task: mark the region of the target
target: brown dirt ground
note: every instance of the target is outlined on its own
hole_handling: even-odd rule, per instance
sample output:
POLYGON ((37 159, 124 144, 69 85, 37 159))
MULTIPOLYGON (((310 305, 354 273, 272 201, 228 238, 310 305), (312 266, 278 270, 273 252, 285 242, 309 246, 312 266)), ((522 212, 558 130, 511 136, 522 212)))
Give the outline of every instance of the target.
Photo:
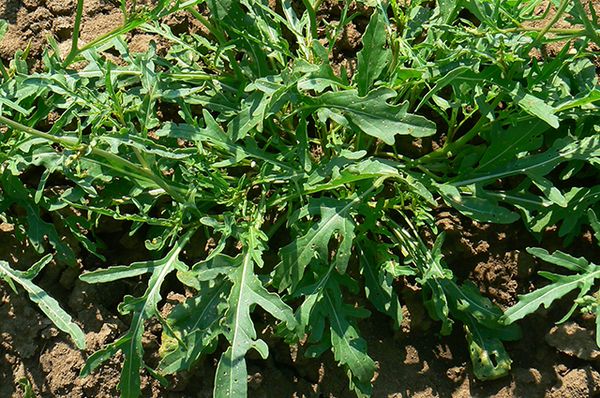
MULTIPOLYGON (((549 1, 544 1, 535 8, 535 14, 539 19, 530 22, 524 25, 533 28, 543 28, 549 23, 550 23, 556 14, 556 8, 552 3, 548 13, 544 18, 544 13, 546 12, 549 1)), ((549 55, 552 56, 560 52, 567 43, 563 41, 555 41, 546 45, 543 49, 545 56, 549 55)), ((581 25, 573 25, 565 18, 560 18, 551 28, 561 29, 582 28, 584 27, 581 25)), ((600 10, 600 0, 590 0, 582 2, 589 17, 591 15, 590 6, 597 14, 600 10)), ((599 52, 600 50, 597 44, 591 43, 589 49, 595 52, 599 52)), ((600 57, 595 57, 596 66, 600 67, 600 57)), ((549 32, 546 37, 555 38, 556 36, 549 32)), ((569 43, 571 47, 573 43, 569 43)))
MULTIPOLYGON (((491 382, 477 382, 472 373, 464 337, 458 327, 449 337, 438 336, 439 325, 429 320, 419 298, 419 293, 406 284, 399 284, 405 317, 402 330, 394 333, 385 318, 376 314, 361 326, 372 356, 379 366, 373 397, 497 397, 556 397, 582 398, 600 394, 600 355, 590 343, 593 321, 582 316, 574 317, 575 322, 555 328, 553 322, 561 317, 565 302, 548 311, 541 311, 523 321, 523 339, 506 345, 513 360, 513 372, 509 377, 491 382)), ((39 281, 72 315, 87 333, 88 350, 78 351, 63 333, 59 333, 23 294, 16 294, 0 284, 0 397, 23 397, 25 392, 19 382, 26 379, 39 397, 117 397, 120 357, 115 358, 88 377, 79 379, 78 374, 87 356, 122 333, 128 320, 117 314, 116 305, 124 293, 141 287, 132 282, 96 288, 76 280, 78 270, 66 269, 55 264, 45 270, 39 281)), ((447 233, 444 255, 459 279, 468 278, 476 282, 482 292, 504 307, 514 304, 517 294, 529 291, 541 281, 535 276, 539 263, 526 253, 525 248, 537 244, 523 227, 480 224, 455 216, 447 211, 438 214, 438 226, 447 233)), ((271 356, 265 361, 250 353, 248 360, 250 397, 354 397, 348 388, 346 376, 329 354, 316 361, 302 358, 302 347, 291 348, 271 336, 264 320, 259 313, 256 318, 257 325, 271 349, 271 356)), ((0 58, 9 60, 17 50, 31 46, 32 67, 37 67, 48 35, 53 34, 64 50, 68 51, 75 0, 5 0, 0 3, 0 18, 10 21, 9 33, 0 44, 0 58)), ((146 375, 143 379, 143 397, 212 397, 212 384, 217 356, 206 358, 192 373, 179 375, 167 389, 146 375)), ((86 0, 82 40, 89 41, 121 24, 121 14, 112 3, 102 0, 86 0)), ((109 264, 140 259, 145 255, 140 242, 114 236, 122 230, 122 224, 105 225, 106 242, 110 242, 109 264), (133 257, 125 260, 123 253, 133 257)), ((0 229, 0 257, 23 267, 33 262, 37 255, 17 238, 9 225, 1 224, 0 229)), ((334 61, 351 71, 353 61, 343 58, 356 52, 364 21, 356 20, 346 28, 334 61)), ((148 324, 144 342, 150 366, 156 362, 161 329, 159 324, 148 324)), ((598 259, 600 254, 587 233, 568 249, 572 253, 598 259)), ((135 33, 128 38, 138 51, 145 51, 150 36, 135 33)), ((544 247, 561 247, 561 241, 550 230, 544 240, 544 247)), ((186 15, 177 15, 169 21, 173 27, 186 28, 186 15)), ((168 294, 166 306, 181 297, 175 292, 168 294)), ((82 265, 98 265, 82 254, 82 265)), ((337 2, 332 0, 329 4, 334 13, 337 2)))
MULTIPOLYGON (((29 55, 28 60, 34 70, 42 67, 41 60, 43 52, 47 47, 47 39, 51 36, 58 42, 61 55, 66 55, 70 49, 76 4, 76 0, 1 0, 0 5, 0 18, 9 22, 9 29, 3 40, 0 41, 0 59, 11 60, 17 50, 25 51, 29 46, 29 55)), ((84 9, 80 38, 80 46, 122 25, 123 16, 118 6, 119 1, 101 0, 85 0, 84 9)), ((194 33, 203 28, 196 20, 181 12, 168 16, 163 22, 169 25, 174 33, 185 31, 194 33)), ((158 42, 159 50, 163 40, 139 31, 135 31, 128 34, 126 38, 129 43, 132 52, 146 52, 152 39, 158 42)), ((156 0, 140 0, 137 4, 151 3, 156 0)))

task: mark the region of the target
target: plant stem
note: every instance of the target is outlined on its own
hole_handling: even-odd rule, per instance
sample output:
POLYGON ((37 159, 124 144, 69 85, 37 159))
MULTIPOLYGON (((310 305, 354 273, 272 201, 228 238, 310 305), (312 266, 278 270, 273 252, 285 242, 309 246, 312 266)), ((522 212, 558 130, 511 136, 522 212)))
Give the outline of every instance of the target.
POLYGON ((0 72, 4 80, 7 81, 11 78, 10 77, 7 70, 6 69, 2 61, 0 59, 0 72))
POLYGON ((530 50, 536 46, 550 30, 555 23, 559 21, 570 2, 569 0, 562 0, 557 9, 555 16, 548 23, 538 34, 536 37, 528 47, 528 50, 530 50))
MULTIPOLYGON (((546 31, 546 33, 558 34, 575 35, 579 35, 585 32, 585 29, 569 28, 551 28, 546 31)), ((543 28, 525 27, 520 27, 516 28, 512 28, 506 29, 501 30, 502 33, 507 33, 530 32, 541 32, 543 28)))
POLYGON ((462 146, 475 137, 480 131, 483 126, 487 121, 486 117, 481 117, 475 125, 464 135, 458 139, 454 142, 444 146, 443 147, 425 155, 418 159, 417 160, 418 163, 425 163, 433 159, 434 159, 446 156, 447 154, 455 152, 456 149, 462 146))
POLYGON ((74 137, 66 137, 54 136, 50 134, 37 130, 14 121, 1 115, 0 116, 0 123, 5 125, 15 130, 21 131, 33 136, 37 137, 42 138, 70 149, 76 149, 79 143, 78 139, 74 137))
POLYGON ((71 49, 64 61, 64 65, 65 67, 71 64, 79 52, 78 44, 80 31, 83 12, 83 4, 84 0, 77 0, 77 6, 74 24, 71 49))
MULTIPOLYGON (((425 163, 433 159, 439 158, 447 155, 447 154, 456 152, 456 150, 464 145, 474 138, 489 121, 486 117, 482 116, 472 128, 465 134, 455 141, 446 145, 441 148, 421 157, 416 161, 419 163, 425 163)), ((494 100, 491 106, 492 109, 495 109, 502 99, 499 95, 494 100)))
POLYGON ((51 142, 82 153, 89 151, 90 155, 95 155, 111 162, 131 171, 127 172, 116 167, 113 167, 109 164, 104 164, 116 170, 120 170, 132 178, 138 177, 142 177, 154 183, 161 188, 175 200, 181 203, 185 203, 185 192, 182 188, 174 187, 148 169, 133 163, 119 156, 101 149, 90 146, 86 144, 80 143, 78 139, 74 137, 58 137, 32 128, 19 123, 0 115, 0 123, 5 125, 15 130, 21 131, 32 136, 42 138, 51 142))
POLYGON ((312 39, 316 38, 318 35, 317 26, 316 13, 315 9, 312 5, 310 0, 302 0, 309 16, 311 32, 312 39))

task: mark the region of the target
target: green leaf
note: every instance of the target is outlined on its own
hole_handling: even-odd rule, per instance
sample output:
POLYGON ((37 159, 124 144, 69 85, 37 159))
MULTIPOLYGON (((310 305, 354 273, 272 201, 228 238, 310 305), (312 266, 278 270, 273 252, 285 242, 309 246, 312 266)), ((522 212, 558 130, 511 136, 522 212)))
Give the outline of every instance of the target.
POLYGON ((144 330, 144 323, 153 316, 161 317, 157 306, 161 299, 161 288, 166 276, 176 269, 187 268, 179 259, 180 253, 195 230, 191 230, 181 237, 163 259, 156 261, 150 261, 143 263, 137 263, 132 268, 124 267, 114 267, 87 274, 81 278, 92 283, 100 283, 132 276, 136 276, 146 272, 152 272, 144 296, 138 297, 126 296, 123 302, 119 307, 119 311, 124 314, 133 312, 133 317, 128 331, 116 341, 91 356, 82 370, 82 375, 86 375, 121 350, 125 358, 118 386, 121 392, 121 398, 138 398, 141 391, 141 383, 140 372, 144 366, 142 338, 144 330))
POLYGON ((394 290, 393 283, 393 276, 384 268, 383 260, 391 261, 386 247, 365 239, 357 242, 357 246, 361 265, 361 272, 365 279, 365 288, 366 296, 379 311, 391 317, 394 321, 394 328, 399 329, 401 325, 403 316, 401 306, 397 295, 394 290))
POLYGON ((553 185, 551 181, 541 176, 535 175, 530 175, 531 180, 536 187, 539 188, 546 198, 550 200, 553 203, 561 207, 568 207, 568 202, 564 195, 560 191, 560 190, 553 185))
POLYGON ((265 360, 268 355, 268 348, 265 342, 256 338, 256 333, 250 314, 253 307, 257 304, 277 319, 285 323, 288 329, 293 329, 296 324, 296 320, 290 307, 285 304, 277 294, 268 291, 254 272, 254 264, 262 266, 261 254, 263 250, 260 246, 258 232, 251 228, 248 234, 243 254, 232 260, 237 264, 235 271, 227 275, 233 284, 228 301, 228 308, 225 314, 225 323, 227 327, 226 337, 231 346, 222 354, 218 364, 215 379, 214 398, 245 398, 247 394, 247 373, 245 355, 251 349, 255 349, 265 360))
POLYGON ((350 284, 349 276, 332 273, 334 266, 322 267, 319 281, 302 289, 305 299, 296 313, 296 317, 299 321, 296 339, 303 338, 307 332, 309 346, 306 352, 308 357, 318 357, 329 348, 333 351, 334 357, 347 372, 350 383, 350 388, 360 397, 370 396, 372 388, 371 383, 376 368, 375 363, 368 355, 366 341, 360 337, 358 328, 352 318, 363 318, 368 316, 369 312, 344 303, 340 283, 350 284), (329 327, 325 327, 327 322, 329 327))
POLYGON ((228 125, 228 133, 232 140, 235 141, 245 138, 249 131, 255 128, 262 130, 262 124, 265 118, 265 114, 267 110, 267 106, 271 97, 261 92, 254 92, 241 103, 241 111, 228 125))
POLYGON ((309 63, 303 60, 298 60, 294 66, 297 72, 304 75, 298 80, 297 85, 298 90, 305 91, 313 90, 317 93, 321 93, 329 88, 349 88, 346 81, 336 75, 329 63, 324 63, 317 65, 309 63))
POLYGON ((85 334, 78 325, 73 322, 71 316, 64 311, 55 299, 51 297, 42 289, 31 281, 41 270, 46 265, 52 260, 52 255, 46 255, 32 266, 28 271, 24 272, 12 269, 8 263, 4 261, 0 261, 0 277, 6 281, 15 282, 22 286, 28 294, 30 298, 54 324, 59 329, 69 334, 79 349, 84 349, 86 345, 85 340, 85 334))
POLYGON ((234 156, 235 160, 238 161, 246 157, 239 146, 236 145, 216 121, 210 113, 206 109, 202 112, 206 128, 200 128, 187 124, 181 124, 167 123, 156 132, 158 137, 166 136, 174 138, 181 138, 192 141, 199 142, 208 143, 216 148, 234 156))
POLYGON ((366 341, 359 336, 358 329, 351 324, 346 318, 353 315, 354 311, 351 307, 342 304, 341 294, 334 294, 326 290, 323 294, 323 299, 327 308, 330 325, 331 341, 332 348, 335 360, 343 366, 347 367, 351 382, 351 386, 354 390, 363 394, 370 394, 371 386, 371 380, 374 376, 376 367, 374 361, 368 356, 366 341))
POLYGON ((542 248, 532 248, 534 247, 526 249, 528 253, 540 259, 576 272, 586 272, 593 271, 593 263, 592 265, 583 257, 576 258, 566 253, 560 251, 556 251, 551 254, 546 250, 542 248))
POLYGON ((560 277, 556 282, 536 290, 534 292, 519 296, 519 302, 514 306, 510 308, 505 312, 504 319, 507 324, 514 322, 536 311, 542 304, 548 309, 553 301, 562 297, 575 289, 587 279, 587 275, 572 275, 560 277))
POLYGON ((463 322, 473 368, 476 377, 481 380, 490 380, 505 376, 510 371, 512 362, 502 343, 503 340, 518 340, 521 336, 520 329, 515 325, 505 325, 500 322, 502 314, 501 309, 495 305, 487 298, 482 296, 475 284, 469 281, 460 286, 452 281, 442 281, 442 285, 448 298, 451 316, 455 317, 463 322))
POLYGON ((581 188, 573 187, 563 195, 567 201, 567 205, 563 207, 530 194, 524 194, 519 191, 501 195, 503 200, 516 206, 521 210, 528 227, 534 233, 540 233, 549 226, 556 225, 560 225, 558 235, 567 238, 567 243, 576 237, 580 230, 581 225, 587 221, 587 215, 588 209, 593 208, 596 204, 600 202, 600 186, 595 186, 591 188, 581 188))
POLYGON ((557 166, 565 161, 579 159, 592 163, 600 157, 600 137, 596 136, 591 136, 579 140, 568 138, 558 139, 553 143, 552 147, 545 152, 529 156, 504 163, 501 163, 492 168, 484 170, 475 169, 471 178, 465 178, 466 176, 462 175, 454 179, 452 184, 457 187, 485 182, 488 183, 498 179, 514 175, 523 174, 542 176, 546 175, 557 166))
POLYGON ((154 155, 161 158, 178 160, 187 158, 196 151, 187 149, 173 149, 159 144, 149 139, 143 138, 133 135, 126 135, 124 136, 107 136, 99 138, 98 142, 103 142, 110 146, 113 153, 118 153, 119 147, 126 146, 139 151, 143 156, 154 155))
POLYGON ((384 70, 390 61, 391 57, 391 50, 385 48, 387 42, 386 33, 386 23, 385 18, 380 9, 378 7, 372 15, 369 23, 362 37, 362 41, 363 49, 357 53, 358 65, 355 77, 359 96, 364 96, 371 90, 374 83, 384 70))
POLYGON ((274 281, 280 292, 286 289, 295 290, 309 264, 316 258, 327 262, 329 258, 329 242, 337 236, 342 240, 337 248, 334 263, 340 272, 344 272, 348 264, 354 237, 354 224, 349 213, 356 201, 340 201, 324 198, 313 200, 299 212, 298 218, 305 216, 320 216, 319 222, 314 224, 303 236, 297 238, 290 244, 280 249, 279 254, 281 261, 275 268, 274 281))
POLYGON ((449 71, 442 77, 437 80, 435 86, 422 98, 418 104, 415 109, 418 110, 438 92, 453 82, 458 77, 459 77, 466 72, 473 70, 473 66, 459 66, 449 71))
POLYGON ((600 89, 596 88, 588 92, 583 95, 564 102, 557 106, 557 112, 560 112, 566 110, 575 108, 584 107, 590 104, 600 101, 600 89))
POLYGON ((500 339, 495 336, 495 331, 480 327, 475 324, 468 325, 466 323, 464 327, 467 339, 471 361, 473 365, 473 371, 476 377, 480 380, 493 380, 505 376, 510 373, 512 361, 509 356, 500 339))
POLYGON ((510 93, 516 103, 519 106, 528 113, 544 121, 553 128, 559 128, 559 119, 555 114, 556 110, 541 99, 524 91, 521 87, 517 85, 517 88, 510 93))
POLYGON ((409 135, 415 137, 423 137, 435 134, 436 130, 436 124, 421 116, 408 113, 408 104, 404 103, 400 105, 389 105, 388 100, 396 97, 396 92, 386 88, 378 88, 361 97, 356 90, 349 90, 325 93, 318 97, 310 99, 311 105, 322 110, 324 109, 340 117, 340 121, 344 121, 359 130, 373 137, 378 138, 389 145, 394 145, 396 135, 409 135))
POLYGON ((115 266, 104 269, 100 269, 82 274, 79 278, 86 283, 106 283, 126 278, 136 277, 148 273, 152 273, 158 268, 160 268, 172 262, 172 266, 177 269, 186 268, 187 266, 178 259, 174 259, 169 256, 156 260, 150 260, 139 262, 135 262, 127 266, 115 266))
POLYGON ((8 23, 6 20, 0 19, 0 40, 3 38, 8 29, 8 23))
POLYGON ((477 169, 480 172, 497 168, 499 164, 507 163, 513 160, 517 154, 527 151, 534 151, 541 147, 543 142, 542 135, 549 127, 542 121, 538 120, 534 120, 512 125, 505 129, 501 128, 494 128, 486 138, 490 143, 479 162, 477 169))
POLYGON ((488 197, 468 196, 462 195, 460 191, 451 185, 445 184, 437 184, 436 186, 445 201, 463 214, 469 217, 482 222, 489 222, 505 224, 509 224, 514 222, 519 219, 519 215, 503 206, 498 205, 498 201, 488 197))
POLYGON ((458 4, 460 4, 460 1, 454 0, 437 0, 436 15, 441 21, 444 25, 450 22, 455 19, 458 4))
POLYGON ((442 322, 442 334, 448 335, 452 331, 453 318, 463 322, 469 347, 474 370, 477 377, 484 380, 497 378, 506 375, 510 369, 511 361, 502 344, 503 340, 508 341, 520 338, 520 329, 515 325, 504 325, 501 321, 502 311, 489 300, 481 295, 478 288, 470 281, 459 286, 452 278, 442 261, 441 247, 443 242, 443 234, 437 239, 433 249, 429 250, 418 235, 397 227, 393 229, 409 256, 410 261, 414 262, 422 276, 422 283, 425 288, 424 292, 429 296, 425 303, 426 307, 433 318, 442 322))
POLYGON ((161 347, 159 351, 161 358, 159 369, 161 373, 170 374, 180 371, 190 370, 201 355, 209 353, 213 350, 223 329, 220 323, 223 319, 226 306, 226 299, 232 285, 221 277, 209 283, 202 282, 198 285, 199 291, 197 295, 174 307, 166 320, 169 327, 163 330, 161 347))
POLYGON ((559 251, 549 254, 546 250, 538 248, 528 248, 528 252, 544 260, 576 272, 576 274, 570 275, 560 275, 547 272, 540 272, 540 274, 551 281, 550 285, 545 286, 525 295, 520 295, 518 303, 506 311, 503 317, 503 321, 507 324, 514 322, 534 312, 542 305, 548 308, 556 300, 564 296, 571 291, 579 289, 581 298, 592 286, 594 281, 600 277, 600 268, 596 264, 590 263, 583 258, 575 258, 565 253, 559 251))
POLYGON ((228 155, 227 159, 212 165, 214 167, 224 167, 236 164, 249 157, 250 157, 270 163, 284 170, 291 170, 285 163, 279 161, 272 155, 256 147, 256 144, 250 141, 244 145, 234 142, 222 128, 208 111, 204 108, 203 116, 206 127, 202 128, 187 124, 167 123, 155 133, 159 136, 167 136, 173 138, 181 138, 199 143, 208 144, 217 150, 222 151, 228 155))
POLYGON ((590 225, 594 231, 594 236, 596 240, 598 245, 600 245, 600 222, 597 217, 595 213, 592 209, 588 209, 588 217, 590 221, 590 225))
POLYGON ((44 244, 47 240, 57 251, 57 258, 69 265, 74 265, 76 262, 74 251, 64 241, 59 235, 54 225, 43 220, 40 211, 40 207, 35 201, 31 193, 17 177, 5 170, 1 182, 4 193, 11 203, 16 203, 24 208, 26 212, 27 228, 27 236, 33 247, 39 254, 45 251, 44 244))

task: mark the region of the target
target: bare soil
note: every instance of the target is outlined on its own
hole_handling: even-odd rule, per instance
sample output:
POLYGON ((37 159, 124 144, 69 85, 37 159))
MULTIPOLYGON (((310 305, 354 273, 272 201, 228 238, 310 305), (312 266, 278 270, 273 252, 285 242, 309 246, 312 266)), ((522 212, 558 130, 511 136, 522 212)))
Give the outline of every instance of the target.
MULTIPOLYGON (((536 7, 535 12, 537 19, 524 25, 529 27, 541 29, 553 21, 556 14, 556 6, 549 1, 543 1, 536 7)), ((548 44, 542 49, 544 53, 542 56, 552 56, 559 53, 567 43, 572 50, 574 42, 568 42, 561 40, 556 40, 548 44)), ((559 18, 552 26, 553 29, 582 29, 584 25, 575 25, 567 18, 559 18)), ((597 15, 600 8, 600 0, 591 0, 582 2, 587 14, 591 19, 592 8, 597 15)), ((597 53, 600 49, 597 43, 589 43, 589 50, 597 53)), ((600 57, 595 57, 595 65, 600 68, 600 57)), ((556 39, 556 35, 550 32, 547 37, 556 39)))
MULTIPOLYGON (((575 315, 574 322, 558 327, 554 325, 568 306, 568 301, 523 320, 523 339, 506 345, 514 362, 511 376, 495 381, 481 382, 474 378, 463 333, 458 326, 450 336, 439 336, 439 325, 428 318, 417 289, 400 281, 397 286, 402 295, 405 318, 401 331, 394 332, 386 319, 376 313, 360 326, 378 368, 373 397, 557 397, 581 398, 600 395, 600 354, 592 343, 593 320, 575 315)), ((37 397, 116 397, 121 358, 116 357, 86 379, 78 376, 86 357, 121 334, 129 320, 119 315, 116 306, 124 294, 141 288, 135 281, 95 287, 77 281, 78 270, 52 264, 38 280, 73 316, 86 332, 87 350, 82 353, 40 313, 24 294, 15 294, 5 284, 0 285, 0 397, 24 397, 23 383, 29 383, 37 397)), ((515 304, 518 295, 530 291, 542 282, 535 274, 541 267, 524 249, 538 244, 521 225, 500 226, 476 223, 444 211, 438 213, 438 226, 448 234, 444 249, 446 260, 460 280, 472 279, 481 290, 503 308, 515 304)), ((304 359, 302 347, 290 347, 272 336, 261 314, 256 314, 256 324, 270 347, 270 358, 263 360, 251 353, 248 359, 250 397, 351 397, 346 376, 329 354, 317 360, 304 359)), ((29 60, 34 68, 38 68, 48 35, 53 35, 65 52, 69 49, 75 0, 5 0, 0 3, 0 18, 10 22, 8 34, 0 43, 0 58, 9 61, 17 51, 30 47, 29 60)), ((204 359, 191 373, 178 375, 167 388, 145 374, 143 380, 143 397, 211 397, 217 356, 204 359)), ((86 0, 82 40, 88 41, 120 25, 122 16, 113 3, 102 0, 86 0)), ((127 238, 124 224, 115 223, 105 226, 105 238, 111 248, 107 263, 114 264, 141 259, 145 254, 142 242, 127 238)), ((22 267, 32 264, 37 254, 16 236, 10 225, 0 224, 0 257, 22 267)), ((357 19, 345 29, 342 44, 335 54, 337 64, 351 71, 365 21, 357 19)), ((156 364, 161 330, 160 324, 149 324, 144 341, 148 365, 156 364)), ((600 253, 587 232, 566 251, 593 259, 600 259, 600 253)), ((128 37, 135 51, 145 51, 152 36, 136 33, 128 37)), ((544 247, 564 249, 561 240, 549 230, 544 238, 544 247)), ((189 29, 187 17, 183 14, 172 17, 169 22, 175 29, 189 29)), ((165 292, 167 307, 181 298, 180 292, 165 292)), ((97 261, 81 253, 81 267, 98 266, 97 261)), ((338 1, 324 2, 334 14, 338 1)))

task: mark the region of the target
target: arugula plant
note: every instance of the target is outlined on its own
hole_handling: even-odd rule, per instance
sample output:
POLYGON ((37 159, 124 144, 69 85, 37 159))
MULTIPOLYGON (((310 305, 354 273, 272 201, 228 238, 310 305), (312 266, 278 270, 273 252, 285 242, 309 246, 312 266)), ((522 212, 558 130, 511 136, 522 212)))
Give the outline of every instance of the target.
MULTIPOLYGON (((561 267, 573 272, 570 276, 544 271, 538 273, 551 283, 525 295, 519 296, 519 302, 507 310, 502 318, 504 323, 509 324, 534 312, 542 305, 548 308, 556 300, 575 290, 579 290, 579 294, 568 312, 558 323, 566 322, 578 307, 582 312, 596 315, 596 343, 600 348, 600 312, 598 298, 598 291, 592 294, 588 294, 594 287, 596 279, 600 278, 600 266, 590 262, 582 257, 577 258, 558 250, 551 254, 547 250, 540 248, 528 248, 527 251, 534 256, 544 261, 561 267)), ((594 211, 589 208, 588 215, 598 244, 600 245, 600 224, 594 211)))
POLYGON ((15 283, 21 286, 28 294, 30 298, 51 321, 61 330, 69 334, 79 349, 84 349, 86 344, 84 333, 80 327, 74 323, 70 315, 63 310, 55 299, 50 296, 41 288, 32 282, 32 281, 52 259, 52 255, 48 254, 34 264, 26 271, 19 271, 14 269, 5 261, 0 261, 0 277, 11 287, 13 291, 17 292, 15 283))
MULTIPOLYGON (((0 211, 23 231, 37 251, 54 251, 57 262, 72 263, 74 249, 63 242, 48 215, 68 226, 69 238, 102 260, 102 243, 95 231, 108 217, 119 221, 151 251, 149 260, 86 271, 80 278, 89 283, 102 283, 140 277, 148 284, 142 296, 125 296, 118 312, 130 317, 130 330, 89 358, 82 372, 85 376, 120 351, 124 356, 119 387, 122 397, 140 396, 140 371, 160 378, 190 368, 225 344, 216 370, 214 396, 243 397, 247 395, 245 355, 253 349, 266 358, 269 346, 257 333, 251 316, 258 306, 272 318, 278 336, 293 345, 302 342, 305 355, 316 358, 329 349, 348 375, 349 387, 359 396, 370 396, 376 368, 359 325, 374 309, 388 316, 397 330, 403 319, 397 290, 402 276, 420 285, 426 309, 445 335, 457 324, 465 331, 475 376, 485 380, 507 375, 511 362, 502 342, 520 338, 515 316, 536 309, 536 305, 503 313, 470 282, 458 280, 443 259, 443 238, 435 224, 435 210, 446 205, 477 221, 503 223, 523 222, 535 234, 556 223, 566 240, 573 239, 587 221, 587 208, 598 208, 598 185, 589 185, 600 163, 598 84, 588 45, 597 41, 597 16, 579 2, 561 1, 557 16, 567 16, 582 28, 554 29, 552 20, 542 28, 529 28, 536 2, 441 1, 436 4, 364 1, 362 9, 344 1, 339 21, 330 21, 321 1, 278 1, 274 10, 266 0, 159 1, 152 8, 122 6, 125 17, 123 26, 81 47, 77 39, 82 20, 83 0, 78 0, 72 49, 63 60, 54 41, 44 57, 45 71, 30 73, 20 55, 1 71, 0 122, 6 128, 0 136, 0 211), (331 62, 345 26, 361 16, 369 18, 353 73, 331 62), (154 318, 163 325, 161 360, 156 370, 145 363, 142 339, 146 322, 154 318), (132 54, 123 35, 138 28, 171 43, 164 54, 152 44, 147 54, 132 54), (159 18, 184 10, 207 28, 204 33, 175 35, 159 18), (190 295, 167 315, 161 314, 161 302, 171 274, 190 295), (566 46, 553 57, 545 56, 544 45, 562 39, 566 46), (201 260, 193 264, 186 250, 204 246, 201 260), (23 183, 18 178, 31 171, 42 172, 39 181, 23 183), (421 238, 426 229, 435 239, 429 244, 421 238), (356 305, 358 295, 366 298, 366 306, 356 305), (109 49, 119 63, 104 55, 109 49)), ((48 316, 78 341, 82 338, 66 316, 48 316)), ((30 290, 33 274, 22 275, 7 270, 5 274, 30 290)), ((578 274, 589 286, 595 273, 578 274)))

